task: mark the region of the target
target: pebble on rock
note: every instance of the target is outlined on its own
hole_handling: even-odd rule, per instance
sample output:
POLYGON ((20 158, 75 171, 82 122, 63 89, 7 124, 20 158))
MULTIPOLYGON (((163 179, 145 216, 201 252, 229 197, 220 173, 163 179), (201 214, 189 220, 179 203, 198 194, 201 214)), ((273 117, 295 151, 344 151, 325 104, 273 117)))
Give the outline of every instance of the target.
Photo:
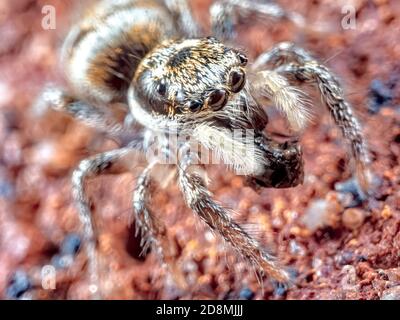
POLYGON ((21 298, 23 294, 27 292, 31 287, 31 283, 28 276, 26 272, 21 270, 17 270, 12 277, 6 290, 6 294, 8 298, 13 299, 17 299, 21 298))
POLYGON ((342 216, 342 219, 343 225, 349 229, 354 230, 360 228, 363 223, 365 218, 365 214, 363 210, 354 208, 350 208, 345 210, 342 216))

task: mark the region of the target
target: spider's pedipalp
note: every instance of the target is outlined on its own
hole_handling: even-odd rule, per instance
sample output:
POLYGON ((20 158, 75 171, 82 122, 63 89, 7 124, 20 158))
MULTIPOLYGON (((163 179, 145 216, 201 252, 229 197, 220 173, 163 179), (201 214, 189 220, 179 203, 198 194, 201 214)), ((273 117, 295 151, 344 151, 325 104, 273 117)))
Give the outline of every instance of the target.
POLYGON ((299 89, 291 85, 287 78, 274 71, 266 70, 256 73, 251 84, 252 92, 256 97, 263 99, 267 99, 272 102, 279 110, 285 114, 292 130, 299 131, 304 129, 312 117, 310 107, 310 103, 305 93, 304 93, 299 89))
POLYGON ((261 1, 237 0, 220 0, 215 2, 211 5, 210 10, 211 24, 213 33, 216 37, 222 40, 233 40, 235 35, 235 28, 239 21, 249 20, 253 21, 254 18, 262 22, 266 19, 271 20, 285 20, 289 21, 299 28, 312 31, 319 31, 314 27, 308 26, 302 16, 293 12, 287 11, 278 4, 272 1, 266 2, 261 1))
POLYGON ((44 104, 48 105, 55 110, 64 112, 88 126, 113 136, 117 136, 128 132, 130 128, 126 128, 122 123, 118 121, 110 110, 106 107, 95 106, 66 93, 60 89, 55 87, 48 87, 43 92, 40 98, 44 104))
POLYGON ((218 233, 237 250, 242 257, 258 268, 259 272, 265 271, 271 276, 280 282, 285 283, 290 282, 290 276, 277 262, 275 258, 262 248, 260 244, 246 233, 231 217, 229 211, 213 200, 211 192, 207 188, 205 183, 200 176, 191 170, 191 157, 188 155, 179 161, 178 176, 179 184, 187 204, 212 230, 218 233))

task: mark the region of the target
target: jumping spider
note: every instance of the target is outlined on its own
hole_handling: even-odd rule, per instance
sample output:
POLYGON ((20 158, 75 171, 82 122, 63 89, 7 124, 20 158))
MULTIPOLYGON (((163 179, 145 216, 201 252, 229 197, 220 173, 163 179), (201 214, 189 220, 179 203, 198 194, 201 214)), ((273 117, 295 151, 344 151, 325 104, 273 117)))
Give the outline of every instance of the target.
MULTIPOLYGON (((82 161, 72 176, 73 194, 84 229, 85 242, 89 261, 88 270, 94 286, 98 281, 96 258, 96 239, 89 202, 85 194, 84 183, 86 179, 108 171, 130 154, 138 151, 145 152, 156 136, 165 157, 177 152, 177 179, 186 203, 211 229, 218 233, 239 252, 240 256, 280 282, 289 282, 289 273, 232 219, 229 212, 214 200, 202 176, 193 168, 199 155, 191 151, 186 142, 178 143, 174 148, 164 144, 169 133, 188 135, 216 154, 236 172, 244 173, 250 186, 257 188, 264 187, 287 188, 303 183, 303 166, 301 149, 297 142, 278 143, 264 133, 268 118, 261 104, 266 101, 272 103, 285 115, 292 130, 299 132, 306 127, 310 112, 305 93, 295 85, 306 83, 315 85, 334 120, 349 143, 357 166, 357 178, 365 192, 368 188, 368 154, 359 124, 343 94, 340 84, 328 69, 313 58, 310 54, 290 43, 282 43, 262 54, 250 65, 244 53, 227 43, 232 43, 239 18, 255 16, 279 19, 289 19, 298 25, 299 21, 272 2, 264 3, 253 1, 218 1, 211 6, 210 14, 213 37, 203 37, 185 0, 115 0, 97 3, 82 22, 72 28, 63 46, 63 64, 70 87, 69 93, 50 86, 42 97, 57 110, 63 110, 82 121, 113 136, 121 136, 138 126, 140 130, 131 143, 119 149, 102 153, 82 161), (125 103, 128 122, 113 120, 110 105, 115 102, 125 103), (234 130, 252 130, 254 135, 251 141, 240 136, 231 139, 234 130), (251 156, 243 157, 237 151, 248 151, 251 156)), ((149 187, 152 180, 151 172, 158 162, 154 158, 138 178, 132 200, 134 220, 147 246, 157 247, 162 228, 149 208, 149 187)))

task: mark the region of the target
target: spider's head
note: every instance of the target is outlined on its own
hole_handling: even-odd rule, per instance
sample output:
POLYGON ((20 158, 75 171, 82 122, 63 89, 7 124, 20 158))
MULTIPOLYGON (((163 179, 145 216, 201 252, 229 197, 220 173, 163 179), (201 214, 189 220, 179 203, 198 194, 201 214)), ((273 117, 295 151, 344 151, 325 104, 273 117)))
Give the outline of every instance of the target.
POLYGON ((244 86, 246 81, 245 66, 247 62, 246 56, 234 49, 230 48, 213 38, 202 38, 167 42, 154 49, 140 64, 136 73, 132 84, 139 98, 151 111, 171 117, 192 117, 198 115, 208 114, 222 109, 234 95, 240 92, 244 86))

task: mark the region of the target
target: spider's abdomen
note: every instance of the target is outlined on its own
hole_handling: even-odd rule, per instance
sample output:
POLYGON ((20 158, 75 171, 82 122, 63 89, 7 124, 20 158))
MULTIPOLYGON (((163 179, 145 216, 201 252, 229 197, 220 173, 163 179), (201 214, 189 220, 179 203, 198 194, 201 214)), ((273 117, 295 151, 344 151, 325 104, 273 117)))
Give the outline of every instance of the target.
POLYGON ((142 58, 153 48, 162 41, 166 39, 177 37, 176 25, 169 11, 158 0, 117 0, 115 1, 104 1, 96 6, 81 22, 71 30, 63 48, 63 60, 65 64, 67 76, 76 94, 87 97, 96 97, 99 101, 106 102, 120 100, 124 96, 135 71, 142 58))

